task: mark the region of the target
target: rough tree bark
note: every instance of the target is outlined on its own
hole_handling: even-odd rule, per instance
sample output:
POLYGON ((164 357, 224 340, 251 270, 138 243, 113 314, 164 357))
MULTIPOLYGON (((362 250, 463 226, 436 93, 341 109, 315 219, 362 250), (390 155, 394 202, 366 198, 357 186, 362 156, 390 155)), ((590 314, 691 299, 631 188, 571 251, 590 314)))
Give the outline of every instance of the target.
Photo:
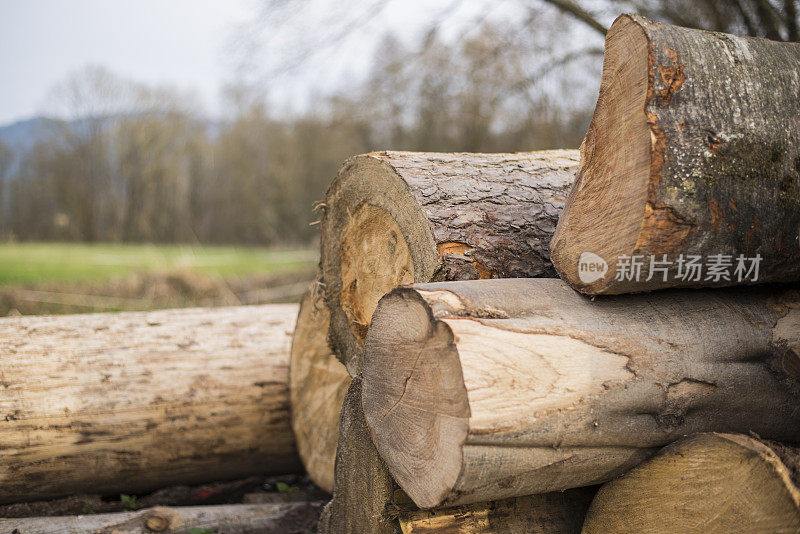
POLYGON ((290 372, 289 378, 292 420, 292 425, 299 455, 311 479, 321 488, 330 493, 334 486, 334 464, 338 439, 339 421, 343 399, 351 379, 344 365, 334 356, 327 343, 327 335, 329 323, 329 313, 323 301, 320 285, 317 280, 302 299, 292 342, 290 372))
POLYGON ((191 534, 195 532, 213 532, 219 534, 262 534, 266 532, 311 532, 323 503, 312 502, 293 503, 249 505, 227 505, 184 507, 156 507, 139 511, 75 516, 45 517, 10 519, 0 519, 0 532, 24 534, 149 534, 156 532, 167 534, 191 534))
POLYGON ((783 372, 783 352, 800 341, 800 292, 773 288, 739 288, 709 291, 683 290, 589 301, 557 279, 510 279, 424 284, 398 288, 380 300, 366 342, 363 402, 366 419, 376 446, 394 478, 420 508, 467 503, 596 484, 620 474, 672 440, 689 433, 706 431, 755 432, 774 440, 800 439, 800 384, 783 372))
POLYGON ((553 262, 558 273, 576 289, 587 294, 613 294, 679 286, 719 286, 740 283, 735 271, 738 256, 761 259, 758 282, 792 281, 800 279, 800 141, 795 134, 800 128, 800 45, 662 25, 639 16, 622 15, 608 32, 600 93, 592 121, 582 145, 580 170, 551 245, 553 262), (659 270, 651 280, 617 279, 618 267, 626 266, 620 256, 640 256, 673 262, 667 274, 659 270), (705 263, 720 253, 733 263, 726 278, 703 272, 699 278, 679 267, 680 257, 700 256, 705 263), (609 265, 601 277, 581 276, 579 264, 583 253, 597 254, 609 265))
POLYGON ((744 435, 708 433, 690 436, 667 446, 651 459, 601 488, 590 508, 583 531, 587 534, 615 532, 646 532, 719 533, 740 532, 771 534, 800 532, 800 449, 744 435))
POLYGON ((560 150, 519 154, 446 154, 399 152, 378 152, 355 157, 346 161, 327 191, 322 228, 321 262, 326 301, 331 313, 330 344, 354 377, 359 371, 363 357, 363 342, 372 313, 381 297, 399 284, 464 279, 551 276, 555 273, 550 263, 548 245, 578 165, 577 151, 560 150))
POLYGON ((291 334, 298 309, 296 305, 278 305, 64 316, 5 318, 0 321, 0 354, 4 355, 0 375, 0 503, 47 499, 74 493, 140 493, 173 484, 190 484, 245 477, 254 474, 299 472, 300 468, 289 419, 288 369, 291 334))
POLYGON ((597 488, 587 488, 480 503, 466 506, 425 510, 419 510, 392 478, 374 446, 365 421, 361 402, 362 388, 361 377, 352 380, 342 408, 341 429, 336 465, 336 484, 333 499, 322 512, 319 534, 337 534, 347 532, 366 534, 411 534, 460 532, 506 534, 521 532, 535 532, 543 534, 578 534, 587 509, 597 488))

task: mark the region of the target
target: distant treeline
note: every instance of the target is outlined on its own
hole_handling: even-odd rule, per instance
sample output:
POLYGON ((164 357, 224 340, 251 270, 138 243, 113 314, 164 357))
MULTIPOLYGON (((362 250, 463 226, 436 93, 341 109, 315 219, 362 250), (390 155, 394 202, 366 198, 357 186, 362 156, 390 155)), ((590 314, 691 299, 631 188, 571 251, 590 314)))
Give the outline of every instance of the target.
POLYGON ((178 96, 126 82, 99 68, 87 69, 63 83, 59 93, 80 119, 56 124, 10 166, 10 154, 0 155, 2 180, 0 230, 3 237, 23 240, 130 241, 271 244, 309 242, 317 232, 312 223, 321 216, 312 209, 346 157, 378 149, 441 151, 518 151, 552 147, 577 147, 588 123, 588 107, 556 106, 545 92, 531 93, 526 80, 539 68, 522 42, 509 43, 503 31, 488 26, 458 45, 448 46, 434 39, 425 44, 424 53, 403 48, 397 40, 387 38, 367 80, 343 94, 333 95, 302 116, 276 118, 255 92, 239 88, 229 91, 233 118, 213 127, 178 96))
MULTIPOLYGON (((0 144, 0 238, 35 240, 191 242, 261 244, 304 243, 313 239, 317 229, 311 224, 321 215, 312 209, 346 157, 374 150, 503 152, 578 146, 587 127, 599 83, 603 38, 608 21, 621 12, 638 12, 666 22, 788 41, 800 40, 799 0, 601 0, 590 2, 518 0, 519 15, 502 24, 483 21, 470 26, 459 38, 441 39, 437 21, 416 45, 408 46, 388 35, 377 49, 369 75, 334 92, 324 86, 316 103, 301 115, 278 113, 265 104, 270 84, 282 83, 278 73, 248 85, 235 84, 226 92, 230 113, 213 127, 186 95, 122 80, 102 69, 89 68, 67 79, 54 92, 71 121, 54 123, 33 147, 17 154, 0 144)), ((285 10, 296 11, 295 3, 262 0, 263 12, 283 18, 285 10)))

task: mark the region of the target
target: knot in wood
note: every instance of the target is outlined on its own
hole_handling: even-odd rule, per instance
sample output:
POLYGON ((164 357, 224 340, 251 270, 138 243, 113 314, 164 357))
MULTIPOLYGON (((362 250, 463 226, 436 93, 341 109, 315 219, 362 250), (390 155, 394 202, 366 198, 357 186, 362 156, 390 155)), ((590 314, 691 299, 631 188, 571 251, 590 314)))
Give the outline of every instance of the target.
POLYGON ((782 366, 785 372, 791 377, 800 382, 800 347, 791 347, 786 350, 782 358, 782 366))
POLYGON ((163 516, 157 515, 151 515, 146 521, 146 526, 148 530, 155 532, 161 532, 167 529, 169 525, 169 520, 163 516))

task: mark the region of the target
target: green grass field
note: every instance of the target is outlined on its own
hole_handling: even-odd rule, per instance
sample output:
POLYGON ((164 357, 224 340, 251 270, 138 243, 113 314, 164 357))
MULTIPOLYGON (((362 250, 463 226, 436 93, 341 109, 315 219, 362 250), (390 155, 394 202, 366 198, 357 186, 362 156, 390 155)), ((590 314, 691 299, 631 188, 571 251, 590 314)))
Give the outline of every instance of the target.
POLYGON ((185 269, 208 275, 217 275, 227 278, 313 269, 317 259, 317 250, 313 248, 297 249, 244 248, 240 247, 169 245, 44 243, 0 243, 0 287, 25 286, 47 284, 69 284, 85 282, 100 282, 144 271, 168 271, 178 269, 185 269))

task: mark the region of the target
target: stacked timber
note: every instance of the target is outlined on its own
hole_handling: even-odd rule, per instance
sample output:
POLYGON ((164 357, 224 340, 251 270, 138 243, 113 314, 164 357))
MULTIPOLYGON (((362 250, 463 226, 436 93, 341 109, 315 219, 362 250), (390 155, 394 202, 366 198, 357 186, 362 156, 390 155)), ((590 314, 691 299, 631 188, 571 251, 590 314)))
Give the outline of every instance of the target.
POLYGON ((470 508, 423 511, 409 499, 392 478, 373 446, 360 405, 361 385, 349 382, 360 375, 364 353, 364 342, 374 310, 381 296, 403 283, 507 277, 552 276, 555 272, 549 259, 549 244, 578 166, 578 152, 572 149, 514 154, 451 154, 380 152, 350 158, 330 186, 324 202, 319 277, 301 303, 292 347, 290 380, 293 427, 300 457, 312 480, 335 496, 324 516, 321 529, 326 532, 414 532, 504 524, 520 526, 522 519, 539 513, 539 523, 556 525, 547 532, 578 532, 588 499, 584 490, 581 500, 556 495, 479 504, 470 508), (349 386, 359 394, 350 393, 351 409, 342 411, 343 397, 349 386), (543 508, 552 508, 552 521, 546 518, 543 508), (564 520, 556 520, 559 505, 564 520), (402 505, 394 501, 401 494, 402 505))
POLYGON ((453 154, 390 152, 372 153, 348 159, 330 186, 323 207, 320 273, 301 304, 292 346, 290 376, 292 423, 298 451, 309 476, 323 489, 334 491, 334 469, 343 397, 351 379, 361 372, 364 339, 371 317, 380 298, 399 284, 428 281, 554 275, 549 258, 549 243, 578 166, 578 152, 573 149, 512 154, 453 154))
MULTIPOLYGON (((52 498, 76 492, 137 493, 176 483, 187 484, 258 474, 296 472, 302 462, 313 481, 333 494, 318 523, 320 534, 359 533, 698 531, 796 532, 800 526, 800 244, 800 103, 800 46, 662 25, 625 14, 608 31, 600 97, 582 149, 512 154, 449 154, 378 152, 350 158, 333 181, 323 203, 320 273, 300 305, 0 320, 0 425, 0 502, 52 498)), ((0 522, 0 527, 25 531, 190 531, 197 528, 254 532, 295 528, 297 514, 316 515, 320 503, 155 509, 69 521, 54 517, 0 522)))
POLYGON ((587 509, 596 489, 586 488, 479 503, 468 506, 443 507, 426 510, 419 509, 392 478, 374 445, 368 429, 361 403, 362 395, 361 377, 351 382, 342 410, 341 427, 336 463, 336 478, 338 482, 332 500, 323 511, 319 529, 319 534, 360 533, 393 534, 399 531, 403 534, 447 532, 535 532, 545 534, 579 533, 587 509))
POLYGON ((573 181, 578 164, 578 152, 571 149, 513 154, 451 154, 392 152, 378 152, 355 157, 346 161, 327 191, 322 222, 321 267, 325 299, 330 312, 330 344, 353 377, 359 373, 362 365, 364 339, 378 300, 397 285, 450 280, 551 276, 555 274, 549 259, 549 243, 573 181))
MULTIPOLYGON (((609 29, 599 101, 580 153, 557 151, 513 155, 374 153, 348 159, 331 185, 323 206, 320 275, 313 322, 317 348, 299 351, 320 374, 320 397, 336 400, 336 408, 316 410, 332 429, 343 390, 349 387, 339 419, 337 452, 324 451, 334 496, 323 513, 319 532, 605 532, 720 531, 795 532, 798 527, 797 448, 800 438, 800 213, 800 111, 795 82, 800 78, 800 46, 661 25, 638 16, 623 15, 609 29), (603 485, 586 514, 585 505, 599 483, 603 485), (320 339, 328 321, 328 345, 320 339), (730 498, 747 505, 722 506, 730 498)), ((330 430, 311 447, 330 447, 336 431, 330 430)))

